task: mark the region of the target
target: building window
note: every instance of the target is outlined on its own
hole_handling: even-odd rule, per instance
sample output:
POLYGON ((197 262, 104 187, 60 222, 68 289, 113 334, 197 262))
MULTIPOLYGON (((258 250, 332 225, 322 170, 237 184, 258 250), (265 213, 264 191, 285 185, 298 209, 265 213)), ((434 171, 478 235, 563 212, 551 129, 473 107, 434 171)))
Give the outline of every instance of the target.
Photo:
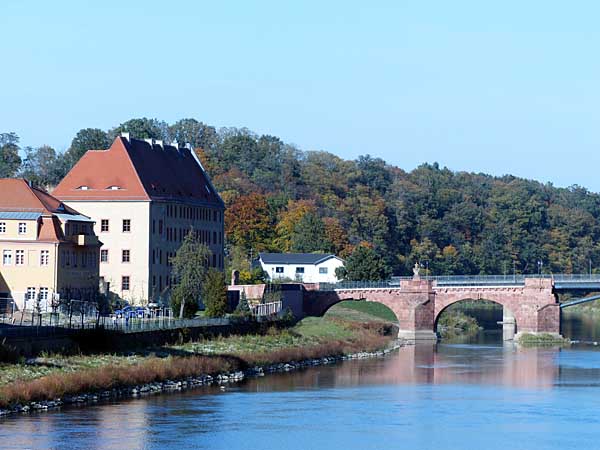
POLYGON ((130 250, 122 250, 122 262, 125 263, 129 263, 130 261, 130 250))
POLYGON ((6 233, 6 222, 0 222, 0 234, 2 234, 6 233))
POLYGON ((31 301, 35 300, 36 294, 36 288, 34 287, 28 287, 27 290, 26 297, 27 301, 31 301))
POLYGON ((122 290, 124 291, 128 291, 130 288, 130 277, 128 276, 122 276, 121 285, 122 290))
POLYGON ((3 253, 3 264, 4 266, 8 266, 12 265, 12 251, 10 250, 4 250, 3 253))
POLYGON ((18 225, 18 234, 22 235, 27 233, 27 224, 24 222, 20 222, 18 225))
POLYGON ((280 266, 279 266, 275 268, 275 272, 279 274, 285 273, 284 272, 284 267, 280 266))
POLYGON ((44 302, 48 300, 48 295, 49 291, 47 287, 41 287, 39 293, 39 295, 40 301, 44 301, 44 302))
POLYGON ((109 232, 109 220, 107 219, 101 219, 101 232, 109 232))
POLYGON ((15 253, 15 264, 18 265, 24 265, 24 257, 25 253, 24 250, 16 250, 15 253))
POLYGON ((164 234, 163 233, 163 220, 159 220, 158 233, 160 235, 164 234))
POLYGON ((122 224, 122 232, 130 232, 131 230, 131 220, 129 219, 123 219, 122 224))
POLYGON ((319 268, 319 274, 328 274, 328 268, 326 267, 323 267, 319 268))
POLYGON ((49 250, 41 250, 40 253, 40 264, 41 266, 45 266, 49 265, 49 250))
POLYGON ((304 274, 305 269, 303 268, 305 267, 296 267, 295 273, 298 274, 304 274))
POLYGON ((109 259, 109 253, 108 249, 101 249, 100 252, 100 262, 103 263, 108 263, 109 259))

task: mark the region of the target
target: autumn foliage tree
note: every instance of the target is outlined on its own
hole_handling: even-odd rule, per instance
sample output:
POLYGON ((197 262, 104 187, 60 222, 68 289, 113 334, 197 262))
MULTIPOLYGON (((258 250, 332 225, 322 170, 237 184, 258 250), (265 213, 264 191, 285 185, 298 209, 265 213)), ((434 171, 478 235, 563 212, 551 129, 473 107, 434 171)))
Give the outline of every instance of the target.
POLYGON ((257 193, 254 193, 237 198, 233 203, 226 211, 225 216, 225 229, 228 240, 232 244, 248 250, 251 248, 258 251, 264 250, 270 247, 273 228, 269 207, 265 196, 257 193))

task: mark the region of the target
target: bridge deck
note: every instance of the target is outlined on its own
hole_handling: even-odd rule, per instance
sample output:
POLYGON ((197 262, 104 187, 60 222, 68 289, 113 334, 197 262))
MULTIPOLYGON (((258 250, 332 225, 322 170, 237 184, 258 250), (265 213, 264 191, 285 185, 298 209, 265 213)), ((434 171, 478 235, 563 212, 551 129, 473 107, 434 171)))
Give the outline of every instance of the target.
MULTIPOLYGON (((555 290, 559 291, 576 290, 600 290, 600 274, 557 274, 551 275, 543 274, 541 275, 483 275, 461 276, 424 276, 420 278, 423 280, 432 280, 440 287, 497 287, 524 286, 526 278, 530 278, 537 279, 541 278, 546 279, 553 279, 555 290)), ((411 280, 413 277, 393 277, 391 280, 378 282, 351 282, 329 283, 321 283, 318 290, 333 290, 399 288, 401 280, 411 280)))

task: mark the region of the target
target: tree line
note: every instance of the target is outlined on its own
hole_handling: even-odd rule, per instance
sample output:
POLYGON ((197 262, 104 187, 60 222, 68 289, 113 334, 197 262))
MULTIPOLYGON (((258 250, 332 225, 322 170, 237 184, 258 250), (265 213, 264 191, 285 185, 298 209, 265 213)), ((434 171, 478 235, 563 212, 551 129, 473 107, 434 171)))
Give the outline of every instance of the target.
POLYGON ((554 273, 584 273, 600 264, 600 195, 578 186, 564 188, 507 175, 499 177, 482 174, 452 171, 437 164, 424 164, 409 172, 368 155, 350 161, 324 151, 305 151, 274 136, 256 134, 245 128, 216 128, 193 119, 183 119, 171 124, 155 119, 140 118, 127 121, 109 130, 86 128, 79 131, 66 152, 60 153, 48 146, 21 148, 18 136, 13 133, 0 134, 0 177, 22 176, 46 188, 55 185, 87 150, 107 148, 118 133, 129 132, 132 137, 161 139, 167 142, 191 143, 227 205, 226 228, 229 267, 240 270, 241 282, 248 282, 261 275, 251 268, 250 259, 262 251, 293 252, 331 252, 356 261, 360 258, 377 262, 372 278, 384 278, 390 274, 409 275, 416 261, 427 267, 430 273, 439 275, 537 273, 540 269, 554 273))

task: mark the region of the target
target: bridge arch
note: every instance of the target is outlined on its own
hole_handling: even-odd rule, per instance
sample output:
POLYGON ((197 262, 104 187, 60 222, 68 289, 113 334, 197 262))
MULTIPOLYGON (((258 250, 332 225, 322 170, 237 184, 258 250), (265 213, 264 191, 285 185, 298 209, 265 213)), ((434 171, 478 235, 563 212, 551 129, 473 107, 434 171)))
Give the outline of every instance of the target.
MULTIPOLYGON (((512 330, 513 334, 517 329, 517 323, 513 311, 507 306, 497 301, 484 298, 475 298, 466 297, 448 303, 440 309, 436 310, 433 323, 433 330, 437 332, 440 318, 452 307, 464 302, 468 302, 475 303, 480 302, 483 304, 488 302, 501 307, 502 313, 500 320, 513 328, 512 330)), ((499 329, 502 329, 501 324, 499 329)))
POLYGON ((399 323, 400 319, 397 312, 394 309, 394 304, 386 299, 372 299, 367 296, 360 294, 354 293, 354 295, 350 295, 346 293, 342 293, 341 295, 337 295, 335 299, 333 299, 329 302, 325 303, 321 309, 319 316, 323 316, 333 307, 341 303, 350 301, 357 302, 373 303, 377 304, 382 305, 388 310, 392 313, 395 318, 395 322, 399 323))

